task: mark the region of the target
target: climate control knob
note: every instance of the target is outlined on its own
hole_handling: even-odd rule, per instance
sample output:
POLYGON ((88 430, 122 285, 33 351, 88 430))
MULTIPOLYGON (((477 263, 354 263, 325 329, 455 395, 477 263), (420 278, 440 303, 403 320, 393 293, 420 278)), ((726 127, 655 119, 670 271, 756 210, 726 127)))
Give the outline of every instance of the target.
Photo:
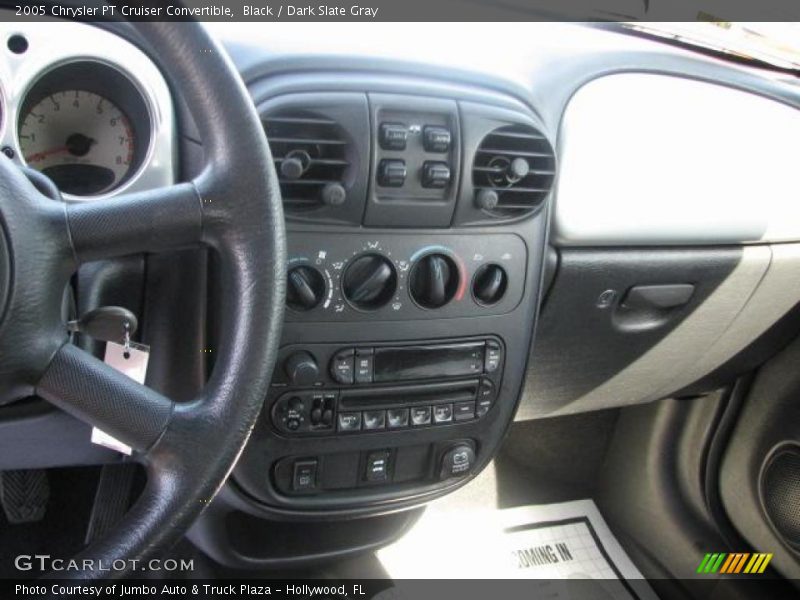
POLYGON ((475 275, 473 283, 473 295, 478 302, 484 305, 492 305, 500 301, 504 295, 507 287, 507 276, 505 270, 498 265, 493 264, 489 264, 481 267, 475 275))
POLYGON ((325 292, 325 282, 321 273, 315 268, 308 266, 296 266, 289 270, 287 276, 287 305, 294 310, 305 311, 313 309, 320 303, 324 296, 325 292))
POLYGON ((397 276, 393 264, 384 256, 377 254, 366 254, 355 259, 344 272, 342 284, 344 295, 351 304, 357 308, 364 310, 374 310, 388 303, 394 295, 397 287, 397 276))
POLYGON ((453 298, 457 291, 459 283, 459 277, 458 268, 453 259, 446 255, 437 253, 424 256, 413 267, 410 278, 410 292, 414 300, 423 307, 433 309, 438 308, 446 304, 453 298))

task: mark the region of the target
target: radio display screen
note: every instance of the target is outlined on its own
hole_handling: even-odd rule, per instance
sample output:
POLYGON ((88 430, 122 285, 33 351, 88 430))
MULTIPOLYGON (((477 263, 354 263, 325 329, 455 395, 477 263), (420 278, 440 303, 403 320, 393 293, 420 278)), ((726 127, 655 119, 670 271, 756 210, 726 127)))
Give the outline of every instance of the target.
POLYGON ((483 373, 484 349, 484 342, 473 343, 375 348, 373 382, 386 382, 406 380, 440 378, 473 375, 483 373))

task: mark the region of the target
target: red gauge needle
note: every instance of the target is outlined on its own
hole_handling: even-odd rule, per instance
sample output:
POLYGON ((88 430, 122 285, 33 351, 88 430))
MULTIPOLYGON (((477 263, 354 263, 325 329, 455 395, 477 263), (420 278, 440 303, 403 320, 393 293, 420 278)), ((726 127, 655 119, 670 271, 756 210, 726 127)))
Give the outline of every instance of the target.
POLYGON ((65 144, 64 146, 56 147, 40 152, 32 154, 26 157, 25 156, 25 161, 29 163, 44 160, 48 156, 59 153, 66 152, 70 149, 65 144))

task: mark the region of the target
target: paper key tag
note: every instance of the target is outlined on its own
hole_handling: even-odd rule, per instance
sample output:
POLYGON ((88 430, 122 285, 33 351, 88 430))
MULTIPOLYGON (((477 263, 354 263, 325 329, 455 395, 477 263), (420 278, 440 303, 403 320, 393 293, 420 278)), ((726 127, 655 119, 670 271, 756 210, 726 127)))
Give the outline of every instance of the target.
MULTIPOLYGON (((126 346, 112 342, 107 342, 104 359, 105 363, 139 383, 144 384, 149 358, 149 346, 132 342, 126 346)), ((94 427, 91 434, 91 442, 128 455, 132 452, 131 448, 98 428, 94 427)))

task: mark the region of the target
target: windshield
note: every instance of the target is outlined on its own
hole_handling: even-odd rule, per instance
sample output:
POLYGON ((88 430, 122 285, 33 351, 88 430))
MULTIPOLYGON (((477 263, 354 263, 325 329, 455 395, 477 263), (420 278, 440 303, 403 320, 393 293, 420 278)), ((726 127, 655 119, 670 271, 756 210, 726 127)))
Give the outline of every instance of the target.
POLYGON ((796 70, 800 69, 800 23, 756 22, 734 22, 709 21, 705 22, 631 22, 624 24, 627 28, 648 34, 675 40, 683 44, 701 47, 751 60, 758 60, 780 68, 796 70))

